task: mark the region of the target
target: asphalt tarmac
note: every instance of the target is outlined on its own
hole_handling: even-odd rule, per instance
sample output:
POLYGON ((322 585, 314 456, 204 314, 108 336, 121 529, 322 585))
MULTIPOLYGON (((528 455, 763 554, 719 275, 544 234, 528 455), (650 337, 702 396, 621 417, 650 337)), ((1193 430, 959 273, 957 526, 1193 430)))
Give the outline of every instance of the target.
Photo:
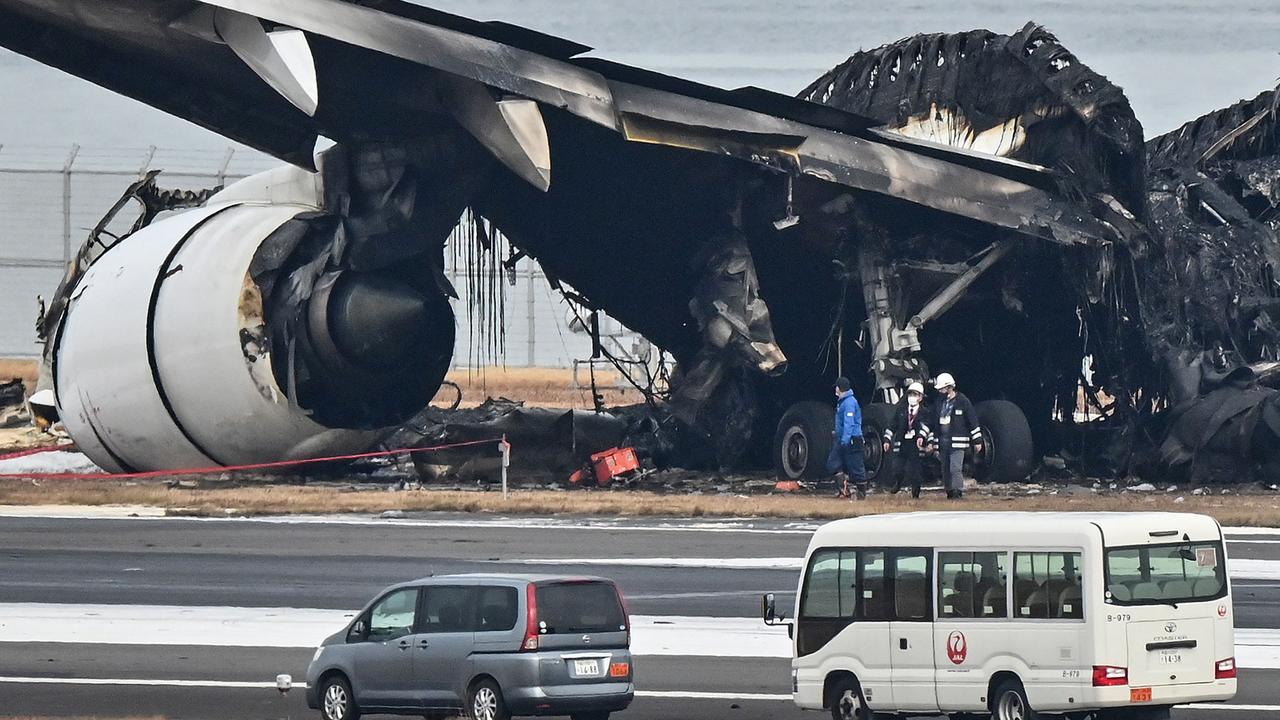
MULTIPOLYGON (((799 576, 793 562, 806 551, 809 527, 792 523, 538 522, 436 515, 420 519, 325 522, 0 518, 0 604, 12 604, 357 609, 385 585, 434 573, 493 571, 590 573, 615 578, 636 615, 747 618, 757 615, 760 593, 778 592, 781 606, 789 602, 799 576)), ((278 673, 289 673, 300 683, 312 651, 293 647, 224 647, 203 637, 193 637, 191 644, 138 645, 121 642, 0 642, 0 716, 187 718, 217 720, 312 717, 298 689, 283 697, 270 686, 278 673)), ((638 699, 622 717, 637 720, 727 720, 815 718, 790 704, 788 662, 785 658, 684 656, 637 659, 638 699)), ((1241 693, 1227 708, 1178 709, 1175 720, 1280 717, 1280 669, 1242 670, 1241 693)), ((1237 628, 1280 628, 1280 578, 1236 580, 1237 628)), ((1228 545, 1232 558, 1280 562, 1280 536, 1248 536, 1228 545)))

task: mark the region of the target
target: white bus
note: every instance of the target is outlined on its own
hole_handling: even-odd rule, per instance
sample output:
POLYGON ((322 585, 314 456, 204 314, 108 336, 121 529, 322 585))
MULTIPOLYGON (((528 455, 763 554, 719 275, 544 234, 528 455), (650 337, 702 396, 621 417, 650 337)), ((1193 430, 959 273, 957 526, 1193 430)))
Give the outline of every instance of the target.
MULTIPOLYGON (((991 715, 998 720, 1025 720, 1046 712, 1074 718, 1168 718, 1171 705, 1228 700, 1236 694, 1233 614, 1222 532, 1216 520, 1202 515, 1154 513, 1012 513, 948 512, 870 516, 833 522, 817 530, 809 546, 795 606, 793 636, 793 698, 801 708, 830 711, 837 720, 889 715, 991 715)), ((766 623, 781 623, 771 595, 762 602, 766 623)))

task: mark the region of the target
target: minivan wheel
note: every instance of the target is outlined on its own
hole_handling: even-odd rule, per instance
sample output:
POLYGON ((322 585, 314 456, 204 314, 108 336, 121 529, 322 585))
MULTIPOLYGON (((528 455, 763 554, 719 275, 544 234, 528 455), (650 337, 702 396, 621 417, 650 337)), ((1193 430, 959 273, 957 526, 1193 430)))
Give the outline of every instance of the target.
POLYGON ((360 713, 354 702, 350 686, 346 679, 336 675, 329 678, 322 684, 320 695, 321 709, 324 720, 358 720, 360 713))
POLYGON ((575 713, 570 715, 570 720, 609 720, 610 714, 609 712, 589 712, 587 713, 575 713))
POLYGON ((468 719, 473 720, 509 720, 511 716, 505 705, 499 686, 493 680, 482 680, 474 685, 470 692, 468 702, 468 719))
POLYGON ((1000 684, 994 695, 993 708, 993 720, 1035 720, 1038 716, 1031 707, 1021 683, 1013 680, 1006 680, 1000 684))

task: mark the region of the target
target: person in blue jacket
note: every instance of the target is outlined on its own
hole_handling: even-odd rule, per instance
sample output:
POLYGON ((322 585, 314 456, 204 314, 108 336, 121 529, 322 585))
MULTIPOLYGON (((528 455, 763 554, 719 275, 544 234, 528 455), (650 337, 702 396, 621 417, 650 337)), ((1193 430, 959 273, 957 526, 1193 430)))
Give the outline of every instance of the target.
POLYGON ((850 379, 839 377, 835 389, 838 398, 835 416, 834 446, 828 463, 830 471, 835 474, 841 497, 850 497, 850 482, 855 487, 858 500, 865 499, 867 488, 867 476, 865 466, 865 452, 862 425, 862 409, 852 390, 850 379))

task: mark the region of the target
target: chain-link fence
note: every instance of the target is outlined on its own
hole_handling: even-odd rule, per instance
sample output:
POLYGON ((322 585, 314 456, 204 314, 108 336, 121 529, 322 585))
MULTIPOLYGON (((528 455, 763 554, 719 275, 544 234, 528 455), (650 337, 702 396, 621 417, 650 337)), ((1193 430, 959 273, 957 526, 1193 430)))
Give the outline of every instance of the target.
MULTIPOLYGON (((175 150, 156 147, 106 150, 72 147, 21 147, 0 145, 0 358, 35 358, 43 351, 36 339, 37 296, 51 297, 62 277, 67 263, 102 216, 130 184, 151 169, 163 169, 159 180, 161 187, 196 190, 226 184, 279 164, 278 160, 247 150, 175 150)), ((496 355, 475 347, 480 328, 472 328, 465 268, 459 265, 458 254, 446 253, 450 261, 447 273, 462 296, 456 305, 458 325, 455 365, 464 366, 499 364, 515 367, 569 368, 592 355, 591 337, 571 327, 572 314, 566 302, 551 289, 541 271, 523 262, 519 270, 503 275, 505 341, 496 355)), ((613 321, 604 320, 601 330, 612 353, 628 354, 645 348, 642 340, 613 321)))

